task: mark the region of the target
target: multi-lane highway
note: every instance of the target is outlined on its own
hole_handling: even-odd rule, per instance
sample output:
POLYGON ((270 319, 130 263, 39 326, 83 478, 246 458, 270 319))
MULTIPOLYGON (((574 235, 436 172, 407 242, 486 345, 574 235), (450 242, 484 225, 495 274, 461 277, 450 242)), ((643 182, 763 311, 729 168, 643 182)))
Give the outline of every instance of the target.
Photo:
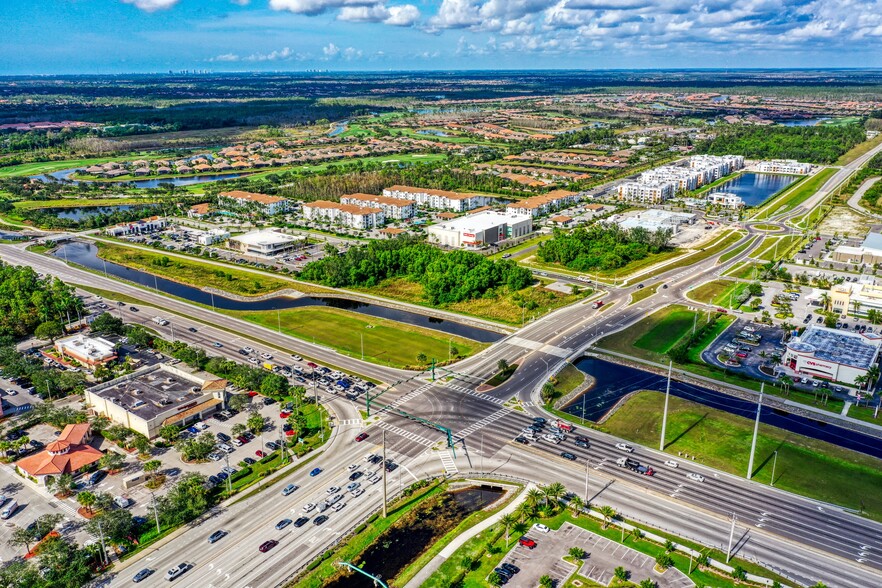
MULTIPOLYGON (((425 475, 482 469, 522 476, 543 483, 560 479, 573 491, 580 490, 587 462, 595 487, 616 480, 597 500, 647 514, 650 523, 663 518, 669 529, 717 544, 733 512, 750 536, 740 551, 803 580, 824 579, 829 585, 864 586, 882 570, 882 527, 839 510, 685 462, 678 469, 664 469, 662 454, 638 448, 637 458, 656 467, 657 475, 649 478, 614 466, 614 459, 624 454, 615 448, 615 439, 592 431, 580 431, 590 439, 590 449, 578 448, 569 440, 560 446, 540 441, 527 449, 510 441, 531 420, 529 415, 503 406, 504 401, 517 396, 532 413, 540 414, 535 395, 551 370, 589 346, 598 337, 624 327, 667 304, 684 300, 686 290, 749 255, 745 252, 721 266, 714 257, 686 269, 675 269, 645 282, 648 288, 659 282, 668 286, 637 304, 627 305, 634 288, 615 290, 604 296, 606 310, 598 311, 583 303, 553 312, 451 369, 463 375, 433 383, 421 379, 400 384, 380 400, 453 430, 457 452, 428 450, 444 439, 440 432, 388 412, 369 429, 370 441, 357 445, 351 440, 359 426, 340 427, 316 464, 325 466, 325 473, 310 479, 304 469, 287 478, 303 487, 290 497, 277 496, 279 486, 220 511, 197 529, 182 534, 126 564, 114 582, 127 583, 136 570, 146 566, 159 570, 146 585, 160 584, 165 569, 186 560, 195 566, 177 581, 188 586, 270 586, 283 581, 286 572, 310 559, 378 505, 375 488, 351 500, 324 525, 276 532, 273 524, 322 493, 327 486, 345 481, 346 465, 360 460, 386 430, 389 450, 402 464, 403 484, 425 475), (521 363, 509 382, 487 393, 475 392, 476 385, 493 373, 500 358, 521 363), (257 551, 258 544, 280 535, 281 544, 265 555, 257 551), (229 536, 212 546, 205 538, 218 527, 231 531, 229 536), (564 447, 578 457, 575 463, 558 458, 564 447), (685 475, 691 471, 700 472, 706 480, 692 483, 685 475), (223 549, 235 542, 237 550, 223 549)), ((12 246, 0 245, 0 257, 10 263, 25 264, 73 283, 85 283, 131 296, 175 314, 175 324, 199 324, 198 334, 175 333, 197 343, 219 340, 263 341, 388 383, 399 379, 407 373, 367 364, 237 319, 83 271, 12 246)), ((357 406, 337 398, 331 404, 341 420, 358 422, 357 406)))

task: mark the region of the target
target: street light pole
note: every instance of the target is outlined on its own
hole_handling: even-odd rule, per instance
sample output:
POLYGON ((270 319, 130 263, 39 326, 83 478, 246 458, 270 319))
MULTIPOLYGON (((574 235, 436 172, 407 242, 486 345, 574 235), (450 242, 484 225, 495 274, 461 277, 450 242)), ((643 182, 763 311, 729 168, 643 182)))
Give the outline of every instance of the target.
POLYGON ((383 449, 381 466, 383 474, 383 505, 382 510, 384 519, 387 518, 387 502, 388 498, 387 493, 387 480, 386 457, 386 432, 384 428, 383 433, 382 442, 383 449))
POLYGON ((666 389, 662 424, 659 450, 664 451, 665 447, 666 425, 668 409, 670 388, 672 368, 672 360, 669 363, 669 370, 666 389))
POLYGON ((749 459, 747 478, 748 480, 752 478, 754 459, 760 421, 760 416, 761 412, 764 387, 764 382, 761 386, 760 396, 758 401, 756 417, 754 430, 749 459))
POLYGON ((157 507, 156 502, 155 493, 151 491, 152 502, 157 530, 157 534, 160 534, 161 530, 157 507))
POLYGON ((773 466, 772 475, 770 483, 771 486, 774 486, 775 473, 776 465, 777 460, 778 450, 775 450, 774 453, 773 466))
POLYGON ((737 519, 736 515, 733 512, 732 519, 732 523, 731 527, 728 547, 727 551, 726 564, 731 560, 732 543, 734 538, 735 527, 737 519))
POLYGON ((586 457, 585 485, 585 497, 584 504, 585 508, 588 508, 589 498, 589 478, 590 462, 586 457))

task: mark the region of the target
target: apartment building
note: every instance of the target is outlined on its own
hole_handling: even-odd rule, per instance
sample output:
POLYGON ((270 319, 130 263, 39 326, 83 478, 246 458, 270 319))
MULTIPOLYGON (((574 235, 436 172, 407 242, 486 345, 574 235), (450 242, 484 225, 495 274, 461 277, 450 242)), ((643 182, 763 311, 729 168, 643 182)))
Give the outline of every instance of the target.
POLYGON ((386 223, 383 208, 363 206, 326 201, 315 201, 303 204, 302 209, 304 218, 308 220, 324 220, 352 228, 359 229, 370 229, 382 226, 386 223))
POLYGON ((562 190, 555 190, 546 194, 532 197, 516 202, 507 205, 507 210, 513 213, 535 217, 546 215, 552 212, 571 206, 579 201, 579 193, 562 190))
POLYGON ((770 160, 768 161, 762 161, 757 164, 757 171, 763 173, 774 173, 796 175, 805 175, 810 173, 812 166, 808 163, 801 163, 794 160, 770 160))
POLYGON ((743 207, 744 205, 742 198, 734 194, 725 192, 711 192, 707 194, 707 202, 711 204, 717 204, 727 208, 736 209, 743 207))
POLYGON ((358 206, 368 208, 378 208, 382 210, 385 218, 390 219, 403 220, 411 218, 416 214, 416 206, 415 202, 398 198, 360 193, 355 193, 341 196, 340 203, 358 206))
POLYGON ((257 193, 253 193, 239 190, 223 192, 218 195, 218 206, 236 209, 242 209, 255 210, 270 215, 287 211, 289 206, 288 199, 280 197, 257 193))
POLYGON ((464 212, 490 203, 490 198, 482 195, 460 193, 451 191, 438 190, 408 186, 395 185, 383 190, 383 196, 412 201, 418 206, 439 210, 448 210, 456 212, 464 212))
POLYGON ((637 181, 623 183, 618 186, 618 199, 636 202, 643 204, 660 204, 673 197, 676 192, 676 186, 673 182, 645 183, 637 181))

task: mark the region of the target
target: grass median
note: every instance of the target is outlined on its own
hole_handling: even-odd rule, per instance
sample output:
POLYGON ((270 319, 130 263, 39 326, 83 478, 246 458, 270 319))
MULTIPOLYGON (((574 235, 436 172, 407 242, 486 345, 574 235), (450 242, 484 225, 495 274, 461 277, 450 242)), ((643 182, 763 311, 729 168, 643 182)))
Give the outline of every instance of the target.
POLYGON ((486 345, 473 340, 386 319, 371 317, 339 309, 324 307, 303 307, 276 311, 226 311, 232 315, 307 341, 328 346, 346 355, 393 367, 413 367, 418 365, 417 356, 422 355, 445 362, 450 356, 469 356, 483 349, 486 345))
MULTIPOLYGON (((882 462, 870 456, 763 424, 758 437, 753 480, 761 483, 770 484, 776 451, 775 487, 858 511, 875 520, 882 521, 882 495, 877 491, 882 485, 882 462)), ((696 456, 701 463, 739 476, 746 475, 753 429, 753 420, 672 396, 669 401, 666 451, 670 453, 681 451, 696 456)), ((644 445, 658 444, 664 400, 662 392, 644 391, 633 396, 601 427, 608 432, 644 445)))
POLYGON ((836 173, 837 169, 833 168, 827 168, 810 177, 801 178, 786 188, 777 196, 758 210, 752 219, 757 220, 768 219, 773 216, 787 212, 799 205, 813 195, 836 173))
POLYGON ((730 300, 736 300, 741 293, 748 287, 748 284, 732 280, 721 279, 708 282, 690 290, 687 294, 688 298, 706 304, 728 307, 730 300))

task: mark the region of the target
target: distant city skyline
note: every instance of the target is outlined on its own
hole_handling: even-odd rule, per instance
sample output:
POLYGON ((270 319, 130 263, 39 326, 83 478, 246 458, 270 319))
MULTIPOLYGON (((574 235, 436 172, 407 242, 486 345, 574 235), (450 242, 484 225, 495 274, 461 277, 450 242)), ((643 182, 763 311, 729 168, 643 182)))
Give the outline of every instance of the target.
POLYGON ((339 71, 499 69, 601 69, 882 67, 882 0, 586 0, 413 0, 409 3, 378 0, 9 0, 4 3, 5 34, 0 40, 0 75, 144 73, 188 70, 231 71, 301 71, 319 69, 339 71))

